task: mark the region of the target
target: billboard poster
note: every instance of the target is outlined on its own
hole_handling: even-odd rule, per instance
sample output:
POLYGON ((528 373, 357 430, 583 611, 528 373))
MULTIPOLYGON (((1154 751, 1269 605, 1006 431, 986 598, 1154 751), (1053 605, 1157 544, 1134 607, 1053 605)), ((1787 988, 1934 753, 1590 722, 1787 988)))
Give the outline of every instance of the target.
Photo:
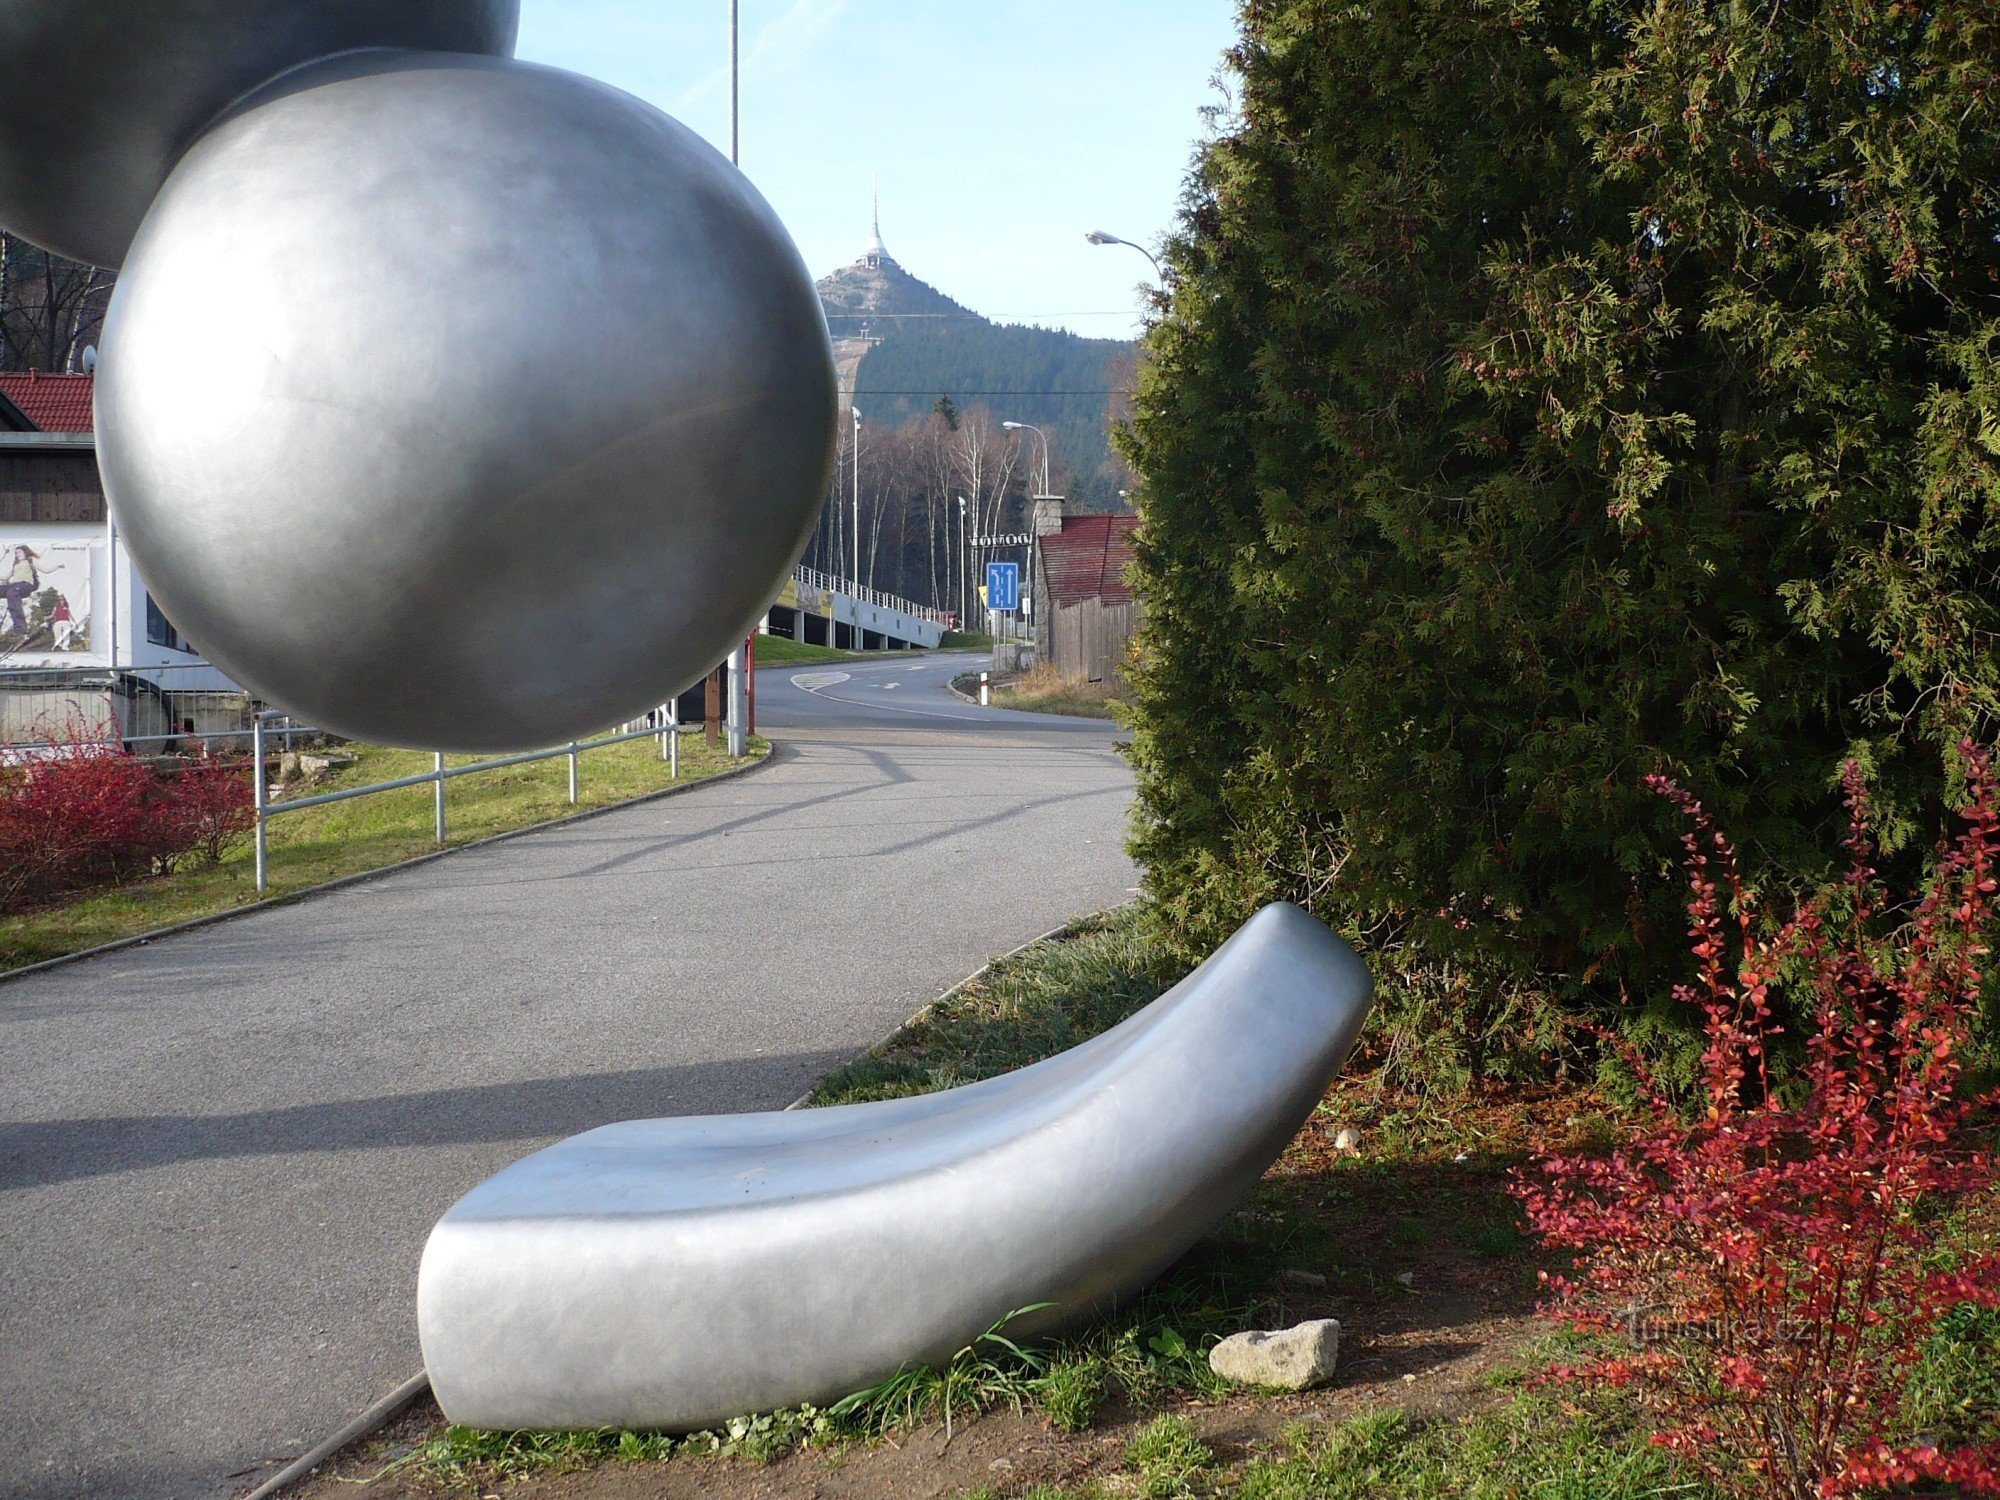
POLYGON ((91 588, 93 548, 88 542, 0 535, 0 641, 0 656, 64 654, 81 654, 91 650, 91 588))

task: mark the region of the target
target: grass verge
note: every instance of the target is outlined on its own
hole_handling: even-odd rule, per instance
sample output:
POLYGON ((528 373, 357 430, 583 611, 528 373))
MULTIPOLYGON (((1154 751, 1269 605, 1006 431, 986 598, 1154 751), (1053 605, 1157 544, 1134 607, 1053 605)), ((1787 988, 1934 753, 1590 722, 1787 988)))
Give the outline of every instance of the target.
MULTIPOLYGON (((0 973, 255 903, 254 855, 246 840, 212 868, 183 870, 159 879, 83 894, 56 905, 0 918, 0 973)), ((640 740, 586 753, 581 760, 578 804, 567 802, 567 760, 560 758, 451 781, 447 793, 448 848, 632 799, 673 785, 654 740, 640 740)), ((279 816, 271 822, 269 836, 270 896, 278 897, 340 878, 383 868, 435 851, 432 787, 421 786, 279 816)), ((427 753, 351 745, 354 763, 300 792, 313 794, 428 772, 433 762, 427 753)), ((682 738, 682 782, 711 777, 733 764, 697 734, 682 738)), ((767 741, 753 740, 753 755, 769 753, 767 741)), ((475 763, 480 757, 447 757, 450 765, 475 763)))
POLYGON ((1023 711, 1111 720, 1117 717, 1121 701, 1112 696, 1113 686, 1102 682, 1092 683, 1076 677, 1065 677, 1052 666, 1044 664, 992 688, 991 701, 994 706, 1023 711))
MULTIPOLYGON (((1416 1420, 1395 1409, 1378 1409, 1331 1424, 1292 1423, 1272 1450, 1226 1470, 1186 1417, 1164 1417, 1147 1426, 1128 1446, 1125 1457, 1139 1494, 1154 1500, 1184 1500, 1196 1496, 1231 1496, 1246 1500, 1638 1500, 1721 1500, 1708 1487, 1689 1480, 1668 1456, 1651 1446, 1627 1404, 1614 1398, 1579 1402, 1524 1392, 1460 1421, 1416 1420)), ((1033 1500, 1097 1500, 1130 1490, 1093 1484, 1032 1490, 1033 1500)), ((995 1491, 980 1500, 1000 1500, 995 1491)))
POLYGON ((809 665, 856 660, 858 654, 774 635, 757 636, 755 647, 757 666, 809 665))

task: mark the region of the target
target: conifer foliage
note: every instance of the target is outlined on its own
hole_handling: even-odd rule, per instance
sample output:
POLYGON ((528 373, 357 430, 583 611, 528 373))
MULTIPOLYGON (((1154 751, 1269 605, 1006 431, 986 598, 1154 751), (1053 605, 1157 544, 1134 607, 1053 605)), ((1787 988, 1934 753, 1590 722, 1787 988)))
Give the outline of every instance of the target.
POLYGON ((1962 739, 1991 743, 2000 705, 2000 17, 1989 4, 1728 0, 1245 0, 1232 110, 1198 157, 1171 260, 1174 294, 1154 332, 1127 446, 1144 479, 1141 579, 1151 610, 1137 695, 1138 852, 1181 941, 1204 950, 1264 899, 1287 897, 1450 949, 1489 948, 1520 968, 1648 989, 1671 959, 1680 923, 1661 894, 1674 831, 1643 780, 1670 774, 1739 834, 1754 883, 1815 882, 1832 873, 1840 838, 1829 795, 1849 759, 1867 770, 1886 855, 1926 846, 1963 789, 1962 739))

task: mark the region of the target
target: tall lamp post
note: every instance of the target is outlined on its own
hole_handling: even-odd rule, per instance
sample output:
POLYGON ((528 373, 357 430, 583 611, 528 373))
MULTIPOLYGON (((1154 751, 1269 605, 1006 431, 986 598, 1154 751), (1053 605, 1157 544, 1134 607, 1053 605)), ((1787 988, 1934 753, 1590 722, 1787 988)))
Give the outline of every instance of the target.
POLYGON ((853 424, 853 489, 852 512, 853 529, 852 548, 852 580, 857 591, 861 588, 861 536, 860 513, 861 486, 860 449, 863 415, 858 408, 851 408, 853 424))
MULTIPOLYGON (((747 750, 749 646, 747 642, 734 648, 727 660, 727 730, 728 752, 733 757, 742 757, 747 750)), ((740 0, 730 0, 730 66, 730 161, 740 169, 740 0)))
POLYGON ((1035 425, 1005 420, 1002 424, 1004 430, 1015 431, 1023 430, 1032 431, 1041 439, 1043 454, 1041 494, 1047 496, 1050 490, 1049 441, 1044 430, 1035 425))
POLYGON ((1145 246, 1101 230, 1087 231, 1085 237, 1088 243, 1097 246, 1120 245, 1137 250, 1149 260, 1162 284, 1167 281, 1166 273, 1157 258, 1145 246))
POLYGON ((972 619, 970 592, 968 586, 970 580, 968 499, 963 496, 957 496, 958 522, 958 544, 955 550, 957 577, 954 595, 960 614, 960 629, 964 630, 970 626, 972 619))
MULTIPOLYGON (((1028 554, 1028 613, 1032 639, 1038 643, 1038 623, 1034 612, 1035 586, 1038 570, 1036 558, 1038 548, 1034 524, 1034 507, 1032 502, 1027 516, 1028 554)), ((1046 431, 1032 424, 1007 421, 1002 423, 1003 429, 1011 431, 1027 430, 1035 433, 1041 440, 1043 460, 1042 467, 1042 479, 1038 498, 1051 496, 1050 463, 1050 444, 1046 431)))

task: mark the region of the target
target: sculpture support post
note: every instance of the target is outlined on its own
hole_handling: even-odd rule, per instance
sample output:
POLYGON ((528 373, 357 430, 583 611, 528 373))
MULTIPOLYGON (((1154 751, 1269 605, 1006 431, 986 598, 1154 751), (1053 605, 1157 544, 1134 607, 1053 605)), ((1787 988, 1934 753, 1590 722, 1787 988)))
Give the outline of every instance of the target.
POLYGON ((747 684, 748 680, 747 647, 739 646, 728 658, 728 754, 733 758, 741 758, 747 752, 747 684))
POLYGON ((253 707, 251 775, 253 779, 253 808, 255 820, 254 843, 254 874, 256 891, 260 896, 267 890, 267 805, 265 719, 265 711, 253 707))

